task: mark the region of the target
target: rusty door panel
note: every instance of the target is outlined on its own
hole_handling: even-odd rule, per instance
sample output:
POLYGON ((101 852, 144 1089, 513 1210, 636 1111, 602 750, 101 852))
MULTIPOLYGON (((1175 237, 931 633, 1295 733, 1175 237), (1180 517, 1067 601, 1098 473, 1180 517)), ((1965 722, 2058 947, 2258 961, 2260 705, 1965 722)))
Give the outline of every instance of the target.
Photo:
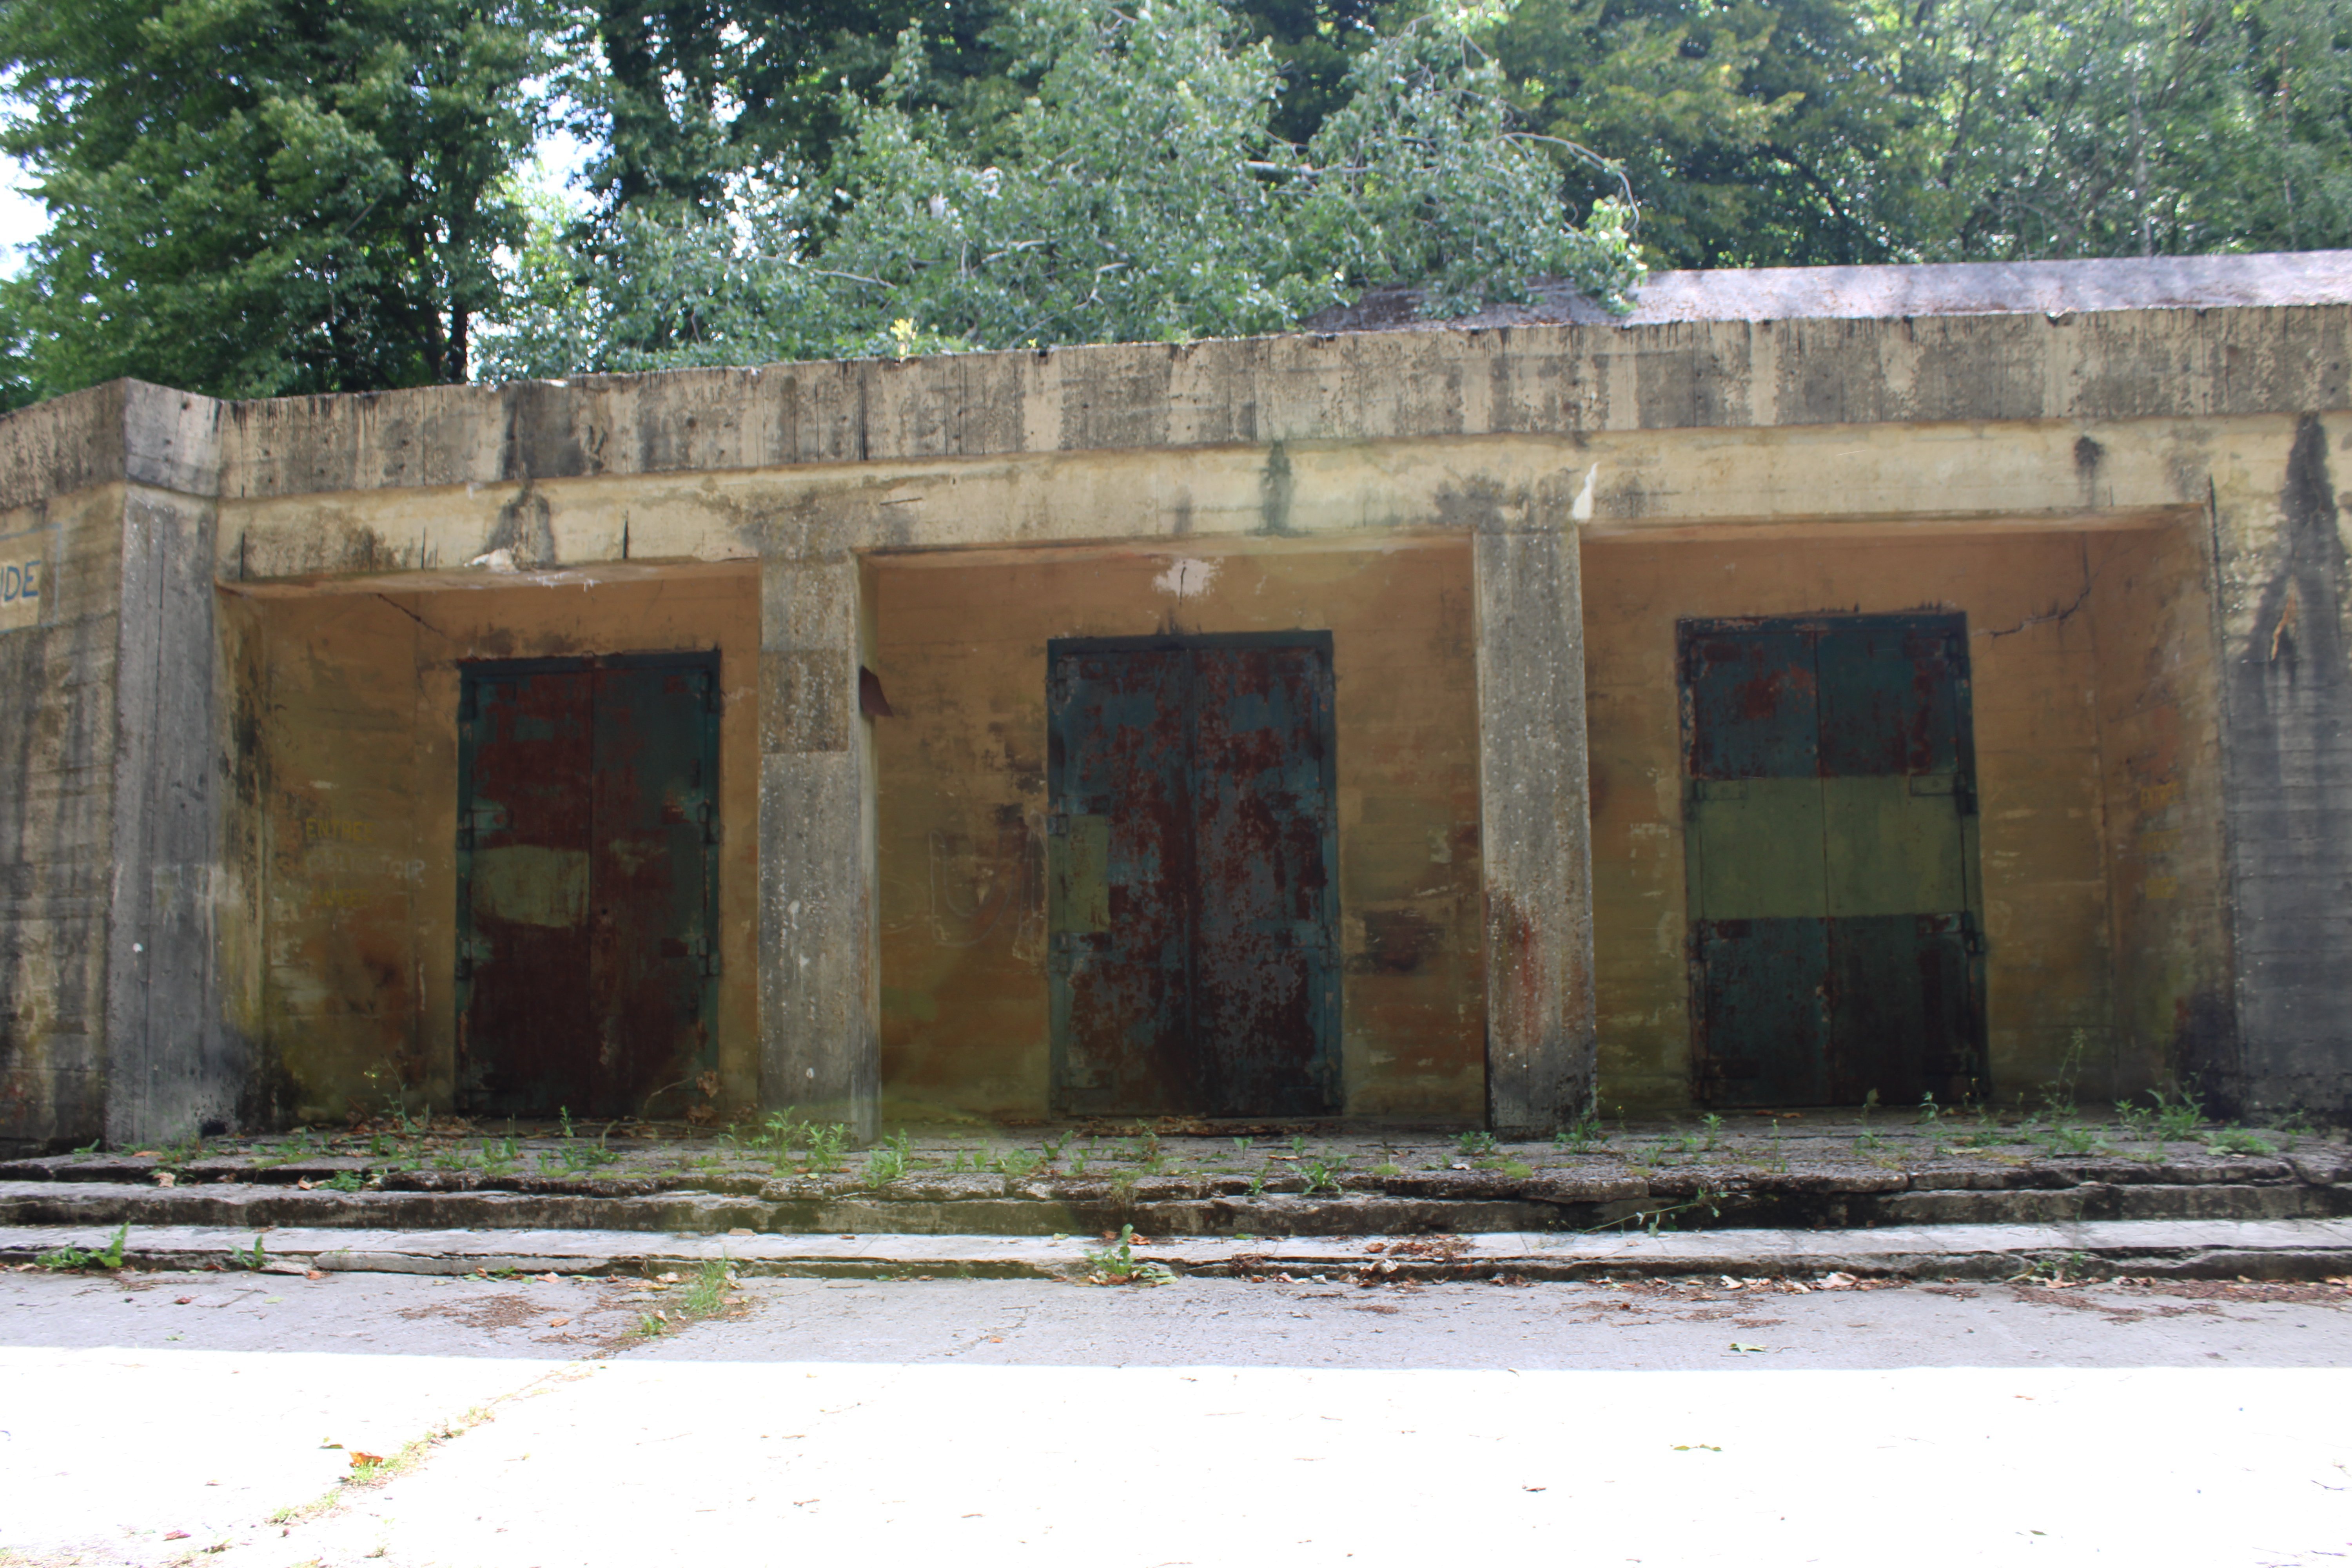
POLYGON ((1339 1010, 1329 845, 1332 816, 1328 647, 1213 645, 1193 650, 1193 755, 1196 892, 1193 969, 1193 1032, 1213 1115, 1323 1115, 1340 1103, 1332 1030, 1325 1025, 1339 1010))
POLYGON ((1053 1069, 1056 1104, 1068 1115, 1200 1110, 1199 1083, 1187 1060, 1192 806, 1185 761, 1187 656, 1181 648, 1055 652, 1050 658, 1049 954, 1053 1069))
POLYGON ((715 824, 713 671, 708 666, 646 665, 597 670, 592 800, 595 840, 590 872, 591 937, 588 989, 595 1013, 590 1102, 593 1114, 680 1114, 702 1099, 690 1081, 714 1060, 709 1015, 715 1002, 711 857, 705 851, 715 824))
POLYGON ((1969 1076, 1974 1036, 1974 987, 1968 927, 1959 915, 1924 915, 1843 918, 1831 923, 1833 933, 1828 1011, 1832 1021, 1829 1055, 1829 1102, 1860 1103, 1873 1089, 1890 1106, 1916 1105, 1927 1091, 1949 1103, 1952 1084, 1969 1076))
POLYGON ((1830 999, 1822 981, 1830 963, 1829 922, 1822 918, 1703 920, 1695 926, 1694 953, 1703 983, 1695 988, 1700 1000, 1706 1097, 1710 1104, 1730 1107, 1827 1103, 1831 1090, 1828 1065, 1832 1023, 1830 999))
POLYGON ((1049 865, 1054 1104, 1060 1114, 1323 1115, 1339 1104, 1329 639, 1307 637, 1057 641, 1049 651, 1049 865))
MULTIPOLYGON (((578 1084, 577 1056, 593 1026, 584 979, 589 957, 585 878, 593 841, 587 792, 592 753, 592 673, 584 669, 550 669, 468 677, 461 723, 457 966, 461 993, 458 1043, 461 1096, 468 1107, 541 1115, 532 1087, 578 1084)), ((575 1108, 584 1110, 584 1082, 571 1089, 575 1108)))
POLYGON ((1811 637, 1797 626, 1734 624, 1713 635, 1685 631, 1682 658, 1688 771, 1692 779, 1810 778, 1819 773, 1820 707, 1811 637))
POLYGON ((461 694, 458 953, 460 1104, 468 1110, 513 1116, 678 1114, 689 1102, 692 1079, 716 1063, 709 1023, 715 1000, 715 671, 709 658, 486 663, 464 670, 461 694))
POLYGON ((1860 1101, 1873 1089, 1889 1104, 1981 1088, 1981 966, 1977 958, 1974 807, 1965 625, 1957 615, 1685 622, 1680 628, 1696 1070, 1701 1098, 1730 1106, 1860 1101))

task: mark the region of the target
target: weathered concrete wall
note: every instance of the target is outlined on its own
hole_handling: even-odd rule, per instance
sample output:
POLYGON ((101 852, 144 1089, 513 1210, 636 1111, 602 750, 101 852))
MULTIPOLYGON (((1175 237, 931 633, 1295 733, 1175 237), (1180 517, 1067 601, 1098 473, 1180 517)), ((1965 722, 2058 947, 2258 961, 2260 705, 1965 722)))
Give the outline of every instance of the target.
POLYGON ((2200 1032, 2207 1091, 2229 1107, 2299 1107, 2338 1120, 2352 1116, 2352 1009, 2346 1005, 2347 960, 2352 960, 2352 668, 2347 668, 2352 611, 2342 508, 2334 479, 2352 422, 2315 414, 2263 429, 2221 448, 2210 494, 2222 607, 2219 619, 2225 673, 2222 728, 2236 970, 2235 1038, 2219 1026, 2200 1032))
POLYGON ((2172 528, 2085 536, 2089 590, 2077 615, 2088 616, 2095 646, 2097 726, 2105 776, 2105 812, 2116 961, 2113 1092, 2134 1098, 2201 1079, 2228 1059, 2232 1043, 2227 862, 2219 727, 2221 690, 2216 644, 2210 528, 2204 516, 2191 516, 2172 528))
POLYGON ((141 384, 119 383, 0 421, 0 673, 14 699, 0 725, 0 1143, 41 1143, 108 1135, 127 1141, 189 1132, 234 1121, 245 1075, 243 1047, 220 1016, 212 937, 218 805, 213 727, 212 494, 218 484, 214 404, 141 384))
POLYGON ((256 1075, 257 1120, 279 1124, 332 1119, 395 1100, 447 1110, 456 1090, 455 938, 459 668, 464 660, 714 649, 720 655, 719 1007, 716 1029, 724 1101, 743 1109, 758 1102, 755 922, 758 700, 756 574, 747 568, 700 568, 603 582, 405 594, 338 592, 239 596, 226 659, 242 670, 236 731, 243 802, 229 822, 230 860, 263 889, 244 926, 225 937, 225 951, 259 957, 231 967, 263 1059, 256 1075))
MULTIPOLYGON (((2219 417, 2352 406, 2352 308, 2327 305, 2078 314, 1537 327, 1461 332, 1321 335, 692 372, 238 404, 226 411, 224 499, 239 500, 472 486, 514 490, 562 479, 1108 451, 1660 430, 1955 422, 2219 417)), ((332 501, 321 502, 309 570, 431 569, 468 561, 405 529, 336 528, 332 501)))
POLYGON ((1979 838, 1987 938, 1987 1028, 1991 1083, 1997 1098, 2039 1097, 2080 1045, 2079 1091, 2094 1099, 2157 1082, 2179 1047, 2171 1016, 2225 967, 2211 847, 2219 830, 2210 725, 2200 744, 2197 726, 2214 703, 2209 640, 2196 622, 2208 597, 2192 531, 2162 533, 1852 534, 1749 543, 1734 535, 1661 545, 1621 539, 1585 549, 1585 624, 1590 670, 1602 1098, 1611 1105, 1668 1110, 1690 1103, 1690 1027, 1675 623, 1679 617, 1950 609, 1968 616, 1979 803, 1979 838), (2207 874, 2186 893, 2147 885, 2144 859, 2150 825, 2163 824, 2189 871, 2207 874), (2120 928, 2111 903, 2111 846, 2122 844, 2136 868, 2116 886, 2131 906, 2120 928), (2144 639, 2161 631, 2183 632, 2187 642, 2157 654, 2144 639), (2119 796, 2127 816, 2109 820, 2119 796))
MULTIPOLYGON (((878 629, 859 559, 894 551, 1283 539, 1366 546, 1412 537, 1470 538, 1480 508, 1559 495, 1587 540, 1740 528, 1750 540, 1850 525, 2111 527, 2207 510, 2217 563, 2236 978, 2235 1029, 2177 1020, 2167 1048, 2244 1095, 2312 1099, 2345 1059, 2331 981, 2352 952, 2335 906, 2352 872, 2332 773, 2345 735, 2340 523, 2329 489, 2334 424, 2352 403, 2352 309, 2340 304, 1864 321, 1713 321, 1334 336, 700 373, 220 405, 129 382, 0 420, 0 513, 28 515, 112 484, 157 493, 113 571, 131 574, 162 637, 185 643, 203 621, 174 552, 209 547, 218 580, 239 587, 358 574, 392 596, 646 563, 765 561, 762 651, 806 665, 807 688, 775 657, 761 671, 765 902, 762 1093, 792 1099, 790 1076, 861 1121, 874 1089, 877 970, 856 939, 875 919, 874 761, 857 719, 838 735, 825 716, 878 629), (824 886, 835 900, 812 946, 792 946, 792 891, 824 886), (814 598, 787 591, 785 571, 827 576, 814 598)), ((243 608, 230 607, 186 662, 144 662, 123 709, 98 618, 13 633, 23 673, 102 681, 116 735, 22 764, 121 752, 131 788, 57 801, 26 789, 27 814, 102 813, 109 921, 89 1004, 117 1026, 149 1089, 123 1128, 215 1118, 261 1075, 240 1058, 232 1027, 173 1043, 157 1020, 265 1016, 257 865, 268 836, 233 812, 208 846, 192 802, 222 783, 251 794, 242 698, 203 704, 180 678, 218 648, 225 693, 256 657, 243 608), (215 736, 211 773, 193 766, 189 732, 215 736), (206 909, 215 911, 209 965, 189 957, 206 909), (200 861, 215 869, 201 897, 181 872, 200 861)), ((2212 942, 2139 908, 2109 910, 2110 944, 2196 952, 2198 965, 2122 980, 2170 1006, 2210 989, 2212 942)), ((23 854, 10 875, 60 921, 72 898, 71 849, 23 854)), ((0 758, 47 748, 58 719, 0 731, 0 758)), ((78 1093, 44 1064, 32 1126, 78 1093)), ((2139 1061, 2161 1022, 2145 1011, 2118 1049, 2139 1061)), ((1572 954, 1559 973, 1563 1039, 1576 1029, 1572 954)), ((2101 809, 2113 814, 2123 775, 2103 759, 2101 809)))
POLYGON ((18 571, 18 594, 0 607, 0 687, 9 697, 0 714, 0 1147, 93 1140, 104 1130, 106 960, 113 826, 113 698, 123 489, 114 483, 0 514, 0 561, 18 571), (36 579, 29 597, 21 586, 28 566, 36 579))
POLYGON ((1480 923, 1479 732, 1471 562, 1461 542, 1425 542, 1394 549, 1346 552, 1293 546, 1053 552, 964 565, 957 556, 882 557, 876 564, 876 669, 897 716, 873 722, 879 786, 883 1088, 888 1118, 950 1111, 1031 1120, 1047 1112, 1049 1031, 1043 836, 1047 802, 1046 641, 1053 637, 1317 629, 1333 633, 1345 1106, 1354 1117, 1481 1121, 1485 1109, 1485 989, 1480 923))

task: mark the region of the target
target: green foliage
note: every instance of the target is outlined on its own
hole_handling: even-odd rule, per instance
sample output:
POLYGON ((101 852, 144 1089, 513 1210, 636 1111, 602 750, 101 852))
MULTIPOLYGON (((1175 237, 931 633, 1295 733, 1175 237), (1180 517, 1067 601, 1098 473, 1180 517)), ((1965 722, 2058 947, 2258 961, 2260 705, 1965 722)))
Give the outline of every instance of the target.
POLYGON ((2206 1120, 2204 1106, 2183 1087, 2179 1087, 2169 1095, 2160 1089, 2148 1091, 2156 1105, 2156 1134, 2160 1142, 2189 1141, 2194 1139, 2206 1120))
POLYGON ((39 1268, 55 1271, 63 1271, 93 1268, 118 1270, 122 1268, 129 1223, 124 1222, 103 1248, 86 1250, 68 1246, 37 1256, 34 1261, 39 1268))
POLYGON ((1085 1250, 1086 1281, 1094 1284, 1153 1286, 1170 1282, 1174 1275, 1164 1265, 1136 1258, 1133 1252, 1134 1230, 1133 1225, 1123 1225, 1116 1242, 1099 1250, 1085 1250))
POLYGON ((868 1184, 877 1186, 897 1182, 905 1176, 911 1165, 911 1142, 903 1130, 893 1137, 886 1140, 869 1154, 866 1176, 868 1184))
POLYGON ((1352 0, 813 0, 787 8, 719 0, 690 8, 509 0, 100 0, 0 7, 0 57, 22 110, 0 145, 23 159, 53 221, 20 279, 0 285, 0 410, 125 374, 229 396, 360 390, 467 378, 1270 332, 1381 283, 1421 284, 1433 314, 1458 314, 1556 276, 1616 303, 1650 266, 1748 266, 2297 248, 2352 244, 2352 0, 1509 0, 1441 9, 1352 0), (525 172, 532 137, 559 113, 592 144, 582 192, 539 189, 525 172))
POLYGON ((2338 0, 2194 0, 2164 7, 2132 0, 1959 0, 1944 14, 1923 58, 1921 88, 1937 110, 1920 253, 1932 257, 2089 256, 2344 245, 2352 225, 2352 13, 2338 0))
POLYGON ((473 323, 503 294, 495 253, 521 232, 505 182, 532 134, 535 109, 522 84, 541 66, 538 29, 517 0, 90 0, 89 5, 0 6, 0 58, 23 113, 0 137, 0 148, 24 160, 52 221, 12 306, 31 335, 32 381, 51 391, 130 374, 211 394, 243 396, 396 386, 467 378, 473 323))
POLYGON ((1603 205, 1582 227, 1569 222, 1547 154, 1513 130, 1500 70, 1461 30, 1427 18, 1377 42, 1350 67, 1348 100, 1302 148, 1272 131, 1279 82, 1267 47, 1244 43, 1216 0, 1160 0, 1129 13, 1103 0, 1013 0, 995 37, 1028 93, 990 134, 997 154, 984 162, 942 110, 925 105, 927 56, 919 31, 903 34, 892 68, 871 97, 844 89, 835 105, 844 130, 824 171, 782 157, 732 174, 725 203, 639 203, 612 214, 592 256, 568 252, 550 214, 539 213, 521 253, 516 316, 488 353, 500 374, 522 374, 1108 341, 1175 341, 1276 331, 1370 284, 1429 280, 1433 309, 1450 312, 1514 292, 1532 277, 1567 275, 1613 300, 1637 277, 1623 207, 1603 205))
POLYGON ((2273 1143, 2255 1133, 2240 1128, 2217 1130, 2208 1138, 2208 1149, 2214 1153, 2263 1156, 2274 1155, 2279 1152, 2273 1143))

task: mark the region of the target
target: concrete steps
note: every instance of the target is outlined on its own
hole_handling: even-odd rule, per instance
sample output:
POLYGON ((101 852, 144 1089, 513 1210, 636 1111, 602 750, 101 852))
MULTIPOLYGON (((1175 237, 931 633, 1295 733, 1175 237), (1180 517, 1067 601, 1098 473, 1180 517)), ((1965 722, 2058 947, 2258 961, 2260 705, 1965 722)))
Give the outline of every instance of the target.
POLYGON ((968 1174, 865 1184, 851 1176, 489 1176, 479 1173, 381 1172, 349 1192, 324 1184, 361 1180, 351 1163, 182 1168, 163 1186, 152 1163, 60 1158, 0 1164, 0 1226, 517 1231, 582 1230, 632 1232, 1035 1237, 1100 1234, 1126 1224, 1156 1237, 1326 1237, 1493 1233, 1574 1234, 1633 1228, 1823 1230, 2177 1220, 2280 1221, 2352 1217, 2352 1171, 2340 1150, 2323 1156, 1923 1165, 1920 1169, 1668 1170, 1509 1174, 1469 1169, 1342 1177, 1336 1191, 1209 1175, 1143 1176, 1120 1182, 968 1174))

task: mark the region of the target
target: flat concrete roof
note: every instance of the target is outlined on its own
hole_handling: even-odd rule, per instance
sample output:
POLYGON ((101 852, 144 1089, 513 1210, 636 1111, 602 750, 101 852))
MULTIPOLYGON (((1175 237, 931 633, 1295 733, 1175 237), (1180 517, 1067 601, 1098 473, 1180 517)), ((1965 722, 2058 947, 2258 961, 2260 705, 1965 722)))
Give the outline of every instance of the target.
POLYGON ((1836 319, 1885 320, 1925 316, 2084 312, 2166 309, 2352 303, 2352 250, 2072 260, 1664 271, 1652 275, 1637 291, 1633 313, 1615 317, 1562 283, 1536 284, 1528 301, 1494 305, 1469 316, 1436 320, 1420 315, 1424 290, 1402 286, 1372 290, 1356 303, 1322 311, 1303 324, 1307 331, 1334 331, 1460 329, 1558 323, 1641 325, 1674 322, 1836 319))

